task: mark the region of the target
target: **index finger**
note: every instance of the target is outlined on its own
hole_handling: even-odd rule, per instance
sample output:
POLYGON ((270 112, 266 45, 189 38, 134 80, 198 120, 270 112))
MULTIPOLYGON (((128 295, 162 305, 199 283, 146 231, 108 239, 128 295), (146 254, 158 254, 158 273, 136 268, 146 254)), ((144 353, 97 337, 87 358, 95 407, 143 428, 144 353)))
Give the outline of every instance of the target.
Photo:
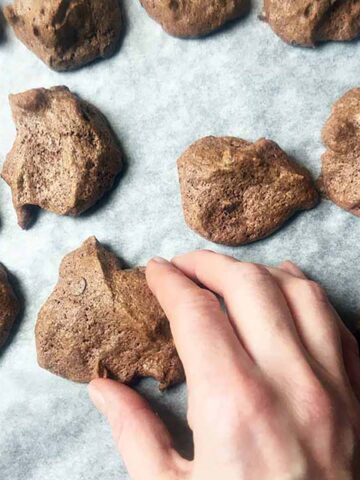
POLYGON ((176 346, 184 367, 189 386, 196 382, 197 388, 201 385, 218 383, 216 384, 221 385, 234 379, 234 375, 244 377, 254 368, 253 363, 240 343, 226 315, 222 310, 219 302, 215 295, 208 290, 202 289, 169 262, 162 259, 154 259, 147 264, 146 275, 149 286, 167 315, 176 346))

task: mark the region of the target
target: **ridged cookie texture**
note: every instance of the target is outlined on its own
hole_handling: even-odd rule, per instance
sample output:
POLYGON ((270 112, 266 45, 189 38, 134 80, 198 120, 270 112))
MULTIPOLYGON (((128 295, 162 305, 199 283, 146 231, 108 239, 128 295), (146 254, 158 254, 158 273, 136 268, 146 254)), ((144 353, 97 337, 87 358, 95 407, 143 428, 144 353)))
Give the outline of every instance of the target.
POLYGON ((348 41, 356 38, 360 36, 360 1, 350 0, 264 0, 264 17, 267 21, 275 33, 287 43, 311 47, 315 46, 318 43, 326 41, 348 41))
POLYGON ((359 121, 360 117, 360 88, 356 88, 349 91, 334 104, 330 117, 323 128, 322 137, 327 150, 322 157, 322 171, 319 183, 326 197, 327 197, 339 206, 355 215, 360 216, 360 125, 359 121))
POLYGON ((17 37, 44 62, 53 69, 60 71, 78 68, 98 58, 107 57, 114 53, 118 45, 123 27, 123 22, 119 0, 15 0, 13 4, 4 8, 4 13, 8 21, 13 28, 17 37))
POLYGON ((266 139, 261 139, 254 143, 232 137, 210 137, 203 138, 192 144, 178 160, 178 168, 183 208, 186 222, 190 228, 212 242, 234 246, 248 243, 266 237, 278 228, 297 211, 314 207, 318 200, 318 195, 308 172, 297 164, 274 142, 266 139))
POLYGON ((173 342, 168 321, 163 311, 147 285, 143 267, 123 271, 117 258, 97 241, 95 237, 91 237, 78 249, 66 256, 61 263, 59 281, 53 292, 39 313, 36 328, 36 339, 38 359, 40 366, 56 374, 77 382, 87 382, 96 377, 110 377, 128 384, 139 377, 152 377, 160 382, 160 388, 163 389, 184 379, 184 372, 173 342))
POLYGON ((0 263, 0 348, 4 345, 9 336, 12 327, 20 310, 19 302, 15 294, 11 285, 10 285, 7 273, 4 267, 0 263))
POLYGON ((1 175, 11 188, 14 207, 17 213, 19 226, 26 229, 31 223, 34 205, 60 215, 79 215, 97 202, 113 185, 115 178, 122 168, 122 153, 114 135, 105 118, 96 108, 79 98, 65 87, 56 87, 49 89, 34 89, 15 95, 10 95, 10 103, 17 130, 16 140, 6 159, 1 175))
POLYGON ((140 0, 141 3, 151 17, 160 24, 165 31, 174 36, 183 37, 195 37, 208 34, 213 31, 218 29, 228 22, 241 17, 248 12, 250 0, 144 0, 140 0))

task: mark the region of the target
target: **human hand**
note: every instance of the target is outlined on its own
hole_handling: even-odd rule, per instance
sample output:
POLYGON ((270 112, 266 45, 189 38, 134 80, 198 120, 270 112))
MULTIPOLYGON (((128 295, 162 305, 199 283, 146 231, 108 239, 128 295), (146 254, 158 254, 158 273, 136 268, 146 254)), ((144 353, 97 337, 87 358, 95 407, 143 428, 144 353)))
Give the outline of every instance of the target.
POLYGON ((360 362, 357 342, 343 324, 319 285, 307 279, 297 267, 288 261, 276 269, 238 261, 232 258, 207 251, 199 251, 175 258, 171 263, 156 258, 148 264, 146 272, 148 284, 168 316, 177 348, 185 369, 189 394, 188 407, 188 420, 194 436, 195 456, 192 462, 182 459, 174 449, 170 436, 162 422, 152 411, 144 399, 128 387, 109 380, 97 379, 90 384, 90 393, 94 402, 110 422, 116 443, 133 480, 347 480, 360 478, 358 459, 360 438, 360 362), (224 314, 213 291, 224 299, 226 310, 224 314))

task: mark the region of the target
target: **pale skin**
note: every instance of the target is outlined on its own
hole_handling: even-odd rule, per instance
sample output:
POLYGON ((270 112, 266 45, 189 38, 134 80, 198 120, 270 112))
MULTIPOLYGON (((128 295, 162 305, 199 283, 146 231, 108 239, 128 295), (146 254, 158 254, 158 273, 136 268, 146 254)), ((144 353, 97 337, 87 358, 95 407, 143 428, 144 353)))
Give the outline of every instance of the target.
POLYGON ((307 278, 301 270, 291 262, 285 262, 276 268, 237 261, 233 258, 207 251, 199 251, 176 257, 170 262, 157 258, 149 262, 145 273, 149 286, 169 318, 174 339, 186 373, 188 393, 188 421, 194 436, 194 459, 188 462, 176 452, 168 431, 143 398, 131 388, 110 380, 98 379, 90 383, 90 395, 96 406, 108 418, 118 448, 133 480, 355 480, 360 478, 360 470, 356 463, 360 453, 360 362, 357 342, 341 321, 321 287, 307 278), (224 298, 227 313, 221 308, 218 297, 224 298))

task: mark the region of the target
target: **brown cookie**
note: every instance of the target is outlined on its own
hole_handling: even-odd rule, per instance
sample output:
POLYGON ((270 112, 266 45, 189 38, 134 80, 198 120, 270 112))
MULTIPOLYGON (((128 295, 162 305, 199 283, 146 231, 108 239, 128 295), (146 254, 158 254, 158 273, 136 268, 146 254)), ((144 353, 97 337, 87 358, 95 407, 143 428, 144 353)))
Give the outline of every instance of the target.
POLYGON ((88 382, 93 378, 109 376, 127 384, 138 377, 153 377, 160 382, 161 390, 184 379, 183 369, 175 348, 167 318, 146 284, 144 269, 122 270, 116 257, 91 237, 81 247, 68 255, 63 259, 60 269, 60 279, 52 294, 40 311, 36 327, 36 337, 39 366, 73 381, 88 382))
POLYGON ((231 137, 205 137, 191 145, 178 160, 178 167, 184 214, 189 227, 210 241, 230 245, 239 245, 249 243, 267 236, 278 228, 297 211, 314 207, 318 200, 318 196, 308 172, 291 160, 277 144, 269 140, 261 139, 254 143, 231 137))
POLYGON ((17 128, 17 137, 12 149, 8 155, 3 168, 2 176, 12 189, 13 203, 17 213, 19 225, 23 228, 27 228, 31 220, 32 212, 31 206, 37 206, 61 215, 79 215, 90 207, 112 187, 115 178, 122 168, 122 155, 113 133, 106 120, 98 110, 72 93, 65 87, 55 87, 50 89, 36 89, 10 96, 10 103, 14 120, 17 128))
POLYGON ((230 21, 238 18, 246 14, 249 8, 249 0, 224 0, 220 1, 198 0, 140 0, 141 3, 151 17, 161 25, 165 31, 172 35, 180 37, 194 37, 204 35, 218 29, 226 23, 230 21))
POLYGON ((332 0, 264 0, 264 17, 276 34, 287 43, 300 45, 309 47, 314 46, 319 42, 330 41, 346 41, 354 39, 360 35, 360 2, 351 0, 336 1, 332 0))
POLYGON ((360 88, 356 88, 346 93, 341 99, 337 101, 333 107, 331 115, 324 127, 322 134, 323 141, 328 150, 322 155, 322 170, 320 181, 323 192, 328 198, 341 207, 349 211, 355 215, 360 216, 360 126, 359 122, 360 114, 360 88))
POLYGON ((9 282, 7 274, 5 269, 0 263, 0 348, 4 345, 9 335, 11 329, 20 310, 19 303, 9 282))
POLYGON ((15 0, 13 4, 5 7, 4 14, 14 30, 17 37, 45 63, 54 69, 60 71, 78 68, 98 58, 111 56, 117 48, 123 26, 119 0, 15 0))

